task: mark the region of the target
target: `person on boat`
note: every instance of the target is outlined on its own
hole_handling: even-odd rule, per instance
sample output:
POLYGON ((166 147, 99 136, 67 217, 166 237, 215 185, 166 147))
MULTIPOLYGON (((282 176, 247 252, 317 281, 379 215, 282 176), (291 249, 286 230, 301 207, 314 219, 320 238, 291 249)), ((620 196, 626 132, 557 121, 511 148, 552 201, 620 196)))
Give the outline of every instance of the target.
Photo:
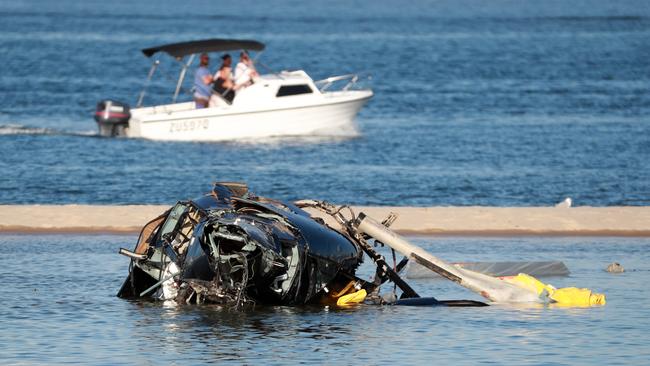
POLYGON ((193 95, 195 103, 197 109, 207 107, 210 99, 211 93, 210 85, 213 81, 213 78, 208 68, 209 62, 209 57, 206 53, 200 54, 200 64, 195 73, 194 84, 194 93, 193 95))
POLYGON ((226 54, 221 57, 223 61, 219 69, 215 74, 213 78, 214 79, 213 90, 223 98, 230 103, 234 100, 235 94, 235 85, 233 82, 231 64, 232 66, 232 57, 228 54, 226 54))
POLYGON ((235 68, 234 75, 235 89, 239 90, 252 84, 255 78, 259 75, 256 70, 251 59, 246 51, 241 51, 239 61, 235 68))

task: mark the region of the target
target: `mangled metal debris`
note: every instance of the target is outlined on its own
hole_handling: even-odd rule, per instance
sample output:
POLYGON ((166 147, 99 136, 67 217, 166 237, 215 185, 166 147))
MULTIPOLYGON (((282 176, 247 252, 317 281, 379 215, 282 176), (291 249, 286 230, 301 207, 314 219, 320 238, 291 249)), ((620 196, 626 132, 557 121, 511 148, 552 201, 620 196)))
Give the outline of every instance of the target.
POLYGON ((143 297, 148 295, 156 299, 188 303, 208 303, 230 304, 238 306, 257 303, 272 304, 302 304, 316 301, 323 293, 337 291, 352 281, 358 289, 367 285, 353 275, 361 259, 361 253, 356 245, 338 232, 328 229, 309 218, 299 208, 279 202, 257 197, 249 193, 243 184, 216 184, 211 194, 192 201, 180 202, 168 211, 145 226, 134 251, 120 250, 132 258, 130 273, 118 295, 122 297, 143 297))
MULTIPOLYGON (((120 253, 132 258, 129 274, 118 294, 122 298, 149 298, 161 300, 172 300, 178 303, 212 303, 239 306, 254 304, 274 304, 291 305, 315 303, 346 303, 365 300, 364 293, 376 296, 379 286, 386 281, 395 282, 402 291, 402 298, 419 298, 418 294, 386 262, 361 235, 352 235, 348 232, 334 230, 293 204, 255 196, 241 183, 217 183, 211 193, 195 200, 180 202, 144 227, 134 250, 121 249, 120 253), (356 277, 356 271, 363 259, 364 251, 377 265, 376 281, 367 281, 356 277)), ((445 305, 485 305, 474 301, 439 302, 445 305)), ((437 303, 436 299, 428 299, 429 303, 437 303)))
POLYGON ((343 208, 318 201, 304 201, 293 204, 256 196, 242 183, 217 183, 209 194, 194 200, 180 202, 144 226, 134 250, 121 249, 120 253, 131 258, 129 274, 117 295, 123 298, 143 298, 191 304, 212 303, 240 308, 257 304, 273 305, 336 304, 342 306, 361 302, 381 304, 386 302, 406 305, 487 306, 483 302, 468 300, 438 300, 432 297, 422 298, 398 273, 408 263, 406 258, 391 267, 369 242, 385 243, 422 265, 494 301, 513 300, 535 301, 536 296, 511 283, 451 266, 403 240, 386 228, 395 218, 390 217, 380 224, 361 213, 357 217, 348 207, 350 218, 343 215, 343 208), (376 265, 375 278, 371 282, 360 278, 355 274, 366 254, 376 265), (379 286, 389 281, 402 291, 400 298, 379 295, 379 286), (317 209, 337 221, 339 227, 333 228, 320 218, 311 215, 302 208, 317 209))

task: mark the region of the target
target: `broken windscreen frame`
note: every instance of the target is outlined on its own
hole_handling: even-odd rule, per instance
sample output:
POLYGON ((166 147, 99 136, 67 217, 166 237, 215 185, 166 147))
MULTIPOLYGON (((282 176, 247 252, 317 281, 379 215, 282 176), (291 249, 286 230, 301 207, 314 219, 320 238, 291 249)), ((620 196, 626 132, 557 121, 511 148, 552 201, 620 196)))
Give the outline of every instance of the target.
POLYGON ((158 247, 162 245, 165 239, 166 234, 174 232, 179 221, 187 209, 187 205, 182 203, 177 203, 170 211, 168 216, 161 228, 158 234, 157 243, 156 243, 158 247))
POLYGON ((151 244, 151 241, 154 240, 156 234, 161 225, 169 214, 169 210, 164 213, 156 218, 152 220, 144 226, 140 233, 138 240, 138 244, 136 245, 135 252, 137 254, 146 254, 151 244))

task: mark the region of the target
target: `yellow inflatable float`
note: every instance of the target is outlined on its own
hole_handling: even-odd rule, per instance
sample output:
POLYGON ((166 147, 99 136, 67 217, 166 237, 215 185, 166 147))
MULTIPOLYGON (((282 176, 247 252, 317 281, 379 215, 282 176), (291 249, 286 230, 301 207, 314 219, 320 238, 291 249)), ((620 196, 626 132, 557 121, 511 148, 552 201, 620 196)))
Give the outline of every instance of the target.
POLYGON ((536 293, 540 298, 546 302, 555 304, 560 306, 573 307, 580 307, 601 306, 606 304, 606 298, 604 294, 594 293, 590 289, 573 287, 561 288, 558 289, 549 284, 545 284, 534 277, 526 274, 521 273, 516 276, 510 277, 501 277, 505 281, 536 293))

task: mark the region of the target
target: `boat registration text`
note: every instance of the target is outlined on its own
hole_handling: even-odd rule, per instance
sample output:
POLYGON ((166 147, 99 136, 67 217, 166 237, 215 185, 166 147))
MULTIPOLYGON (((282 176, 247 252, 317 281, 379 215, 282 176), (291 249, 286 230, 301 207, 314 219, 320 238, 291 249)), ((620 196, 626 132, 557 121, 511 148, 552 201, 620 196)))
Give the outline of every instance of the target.
POLYGON ((191 131, 200 130, 207 130, 209 127, 209 121, 206 117, 206 119, 187 120, 175 122, 171 122, 170 127, 170 133, 174 133, 191 131))

